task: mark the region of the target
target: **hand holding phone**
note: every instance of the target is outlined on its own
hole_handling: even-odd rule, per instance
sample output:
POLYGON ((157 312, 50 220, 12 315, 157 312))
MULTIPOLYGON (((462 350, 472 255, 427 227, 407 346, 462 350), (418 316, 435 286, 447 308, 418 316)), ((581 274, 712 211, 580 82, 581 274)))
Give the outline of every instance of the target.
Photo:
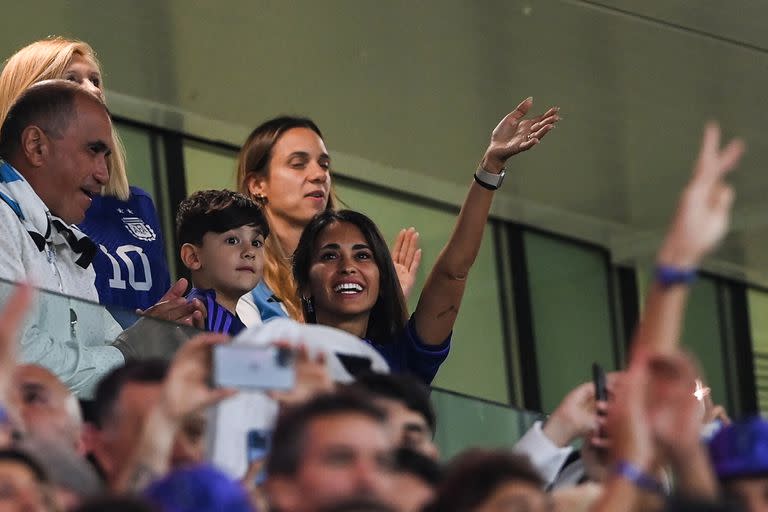
POLYGON ((213 384, 217 387, 222 387, 257 390, 288 390, 293 388, 295 381, 295 375, 294 354, 292 348, 271 346, 267 347, 232 343, 214 346, 213 355, 213 384))
POLYGON ((608 397, 607 394, 605 373, 602 367, 596 362, 592 366, 593 380, 595 391, 595 401, 607 401, 608 397))

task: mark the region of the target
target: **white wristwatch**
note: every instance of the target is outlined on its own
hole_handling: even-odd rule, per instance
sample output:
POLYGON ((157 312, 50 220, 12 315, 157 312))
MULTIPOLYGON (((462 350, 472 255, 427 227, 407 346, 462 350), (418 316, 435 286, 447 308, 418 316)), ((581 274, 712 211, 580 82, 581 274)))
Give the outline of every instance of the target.
POLYGON ((481 167, 479 167, 474 174, 475 181, 481 186, 490 190, 496 190, 500 188, 503 182, 506 173, 504 168, 502 168, 501 172, 497 174, 488 172, 481 167))

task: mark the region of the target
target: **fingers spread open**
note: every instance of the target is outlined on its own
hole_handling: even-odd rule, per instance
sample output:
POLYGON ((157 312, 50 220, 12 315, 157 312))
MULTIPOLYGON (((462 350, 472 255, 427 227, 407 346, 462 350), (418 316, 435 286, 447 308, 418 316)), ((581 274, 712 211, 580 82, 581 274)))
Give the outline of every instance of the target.
POLYGON ((527 113, 533 103, 533 97, 528 97, 519 104, 516 109, 506 116, 505 119, 510 118, 515 121, 523 118, 527 113))

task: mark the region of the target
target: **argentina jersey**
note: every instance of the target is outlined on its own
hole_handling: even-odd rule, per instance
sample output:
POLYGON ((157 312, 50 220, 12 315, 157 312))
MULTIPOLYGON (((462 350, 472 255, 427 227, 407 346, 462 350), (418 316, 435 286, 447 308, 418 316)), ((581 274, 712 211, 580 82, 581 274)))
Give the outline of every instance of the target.
MULTIPOLYGON (((96 244, 98 248, 93 264, 96 275, 95 284, 101 305, 122 307, 132 312, 137 308, 145 309, 157 302, 170 287, 170 278, 165 257, 164 242, 160 229, 157 213, 151 197, 139 187, 130 186, 131 194, 127 202, 108 196, 96 196, 87 211, 85 219, 79 226, 96 244)), ((114 316, 123 324, 122 316, 118 313, 114 316)))

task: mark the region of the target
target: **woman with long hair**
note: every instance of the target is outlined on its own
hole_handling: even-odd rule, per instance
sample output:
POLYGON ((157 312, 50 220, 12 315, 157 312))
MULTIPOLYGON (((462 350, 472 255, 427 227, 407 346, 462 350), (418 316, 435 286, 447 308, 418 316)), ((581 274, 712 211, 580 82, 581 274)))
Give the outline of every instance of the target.
POLYGON ((413 315, 408 319, 404 300, 398 286, 392 261, 381 236, 374 223, 363 214, 350 211, 325 211, 313 218, 303 231, 294 256, 293 270, 298 292, 302 298, 306 321, 339 328, 357 336, 369 343, 385 357, 393 371, 411 373, 429 384, 448 353, 451 335, 466 285, 468 273, 478 253, 494 193, 501 185, 507 159, 536 145, 559 122, 558 109, 554 107, 542 115, 529 119, 524 119, 533 102, 529 97, 502 120, 495 129, 459 214, 452 235, 438 257, 428 277, 413 315))
MULTIPOLYGON (((248 320, 257 308, 262 322, 275 317, 288 316, 300 321, 304 316, 291 269, 291 260, 304 227, 320 212, 334 209, 336 204, 331 183, 331 160, 320 129, 310 118, 283 116, 268 120, 253 130, 243 145, 238 158, 237 179, 239 190, 262 205, 270 226, 271 234, 265 244, 264 278, 260 284, 240 301, 238 313, 247 325, 253 322, 248 320)), ((399 281, 406 297, 412 288, 421 255, 418 245, 418 233, 412 228, 400 232, 393 251, 399 281)))

